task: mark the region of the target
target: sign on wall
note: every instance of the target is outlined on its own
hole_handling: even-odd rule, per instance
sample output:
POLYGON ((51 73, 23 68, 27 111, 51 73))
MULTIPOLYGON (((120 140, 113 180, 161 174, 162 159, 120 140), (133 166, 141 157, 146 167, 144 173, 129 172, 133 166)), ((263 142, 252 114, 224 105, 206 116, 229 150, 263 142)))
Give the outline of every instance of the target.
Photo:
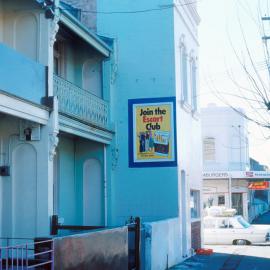
POLYGON ((269 189, 269 182, 265 181, 260 181, 262 182, 253 182, 249 184, 248 188, 252 190, 264 190, 269 189))
POLYGON ((129 100, 129 167, 150 167, 167 166, 169 167, 177 165, 176 133, 175 120, 176 122, 175 103, 175 98, 171 97, 165 98, 134 99, 129 100))

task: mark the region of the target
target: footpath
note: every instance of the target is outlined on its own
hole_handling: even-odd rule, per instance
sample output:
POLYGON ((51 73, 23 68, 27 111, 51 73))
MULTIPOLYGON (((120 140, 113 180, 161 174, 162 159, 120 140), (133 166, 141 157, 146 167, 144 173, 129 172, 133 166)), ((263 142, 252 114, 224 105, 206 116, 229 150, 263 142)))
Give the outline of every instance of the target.
POLYGON ((228 260, 230 256, 230 254, 226 254, 214 253, 211 255, 196 255, 186 260, 180 264, 169 269, 172 270, 185 270, 189 269, 208 270, 220 270, 220 269, 224 270, 226 269, 222 267, 228 260))
POLYGON ((197 255, 187 260, 176 266, 171 268, 171 270, 230 270, 270 270, 270 246, 237 246, 227 245, 225 246, 206 246, 206 248, 213 248, 215 252, 211 255, 197 255))
MULTIPOLYGON (((215 252, 211 255, 196 255, 188 259, 176 266, 169 269, 172 270, 236 270, 270 270, 270 247, 269 242, 261 245, 247 246, 206 246, 206 248, 212 248, 215 252)), ((270 211, 256 218, 252 223, 255 224, 270 224, 270 211)))

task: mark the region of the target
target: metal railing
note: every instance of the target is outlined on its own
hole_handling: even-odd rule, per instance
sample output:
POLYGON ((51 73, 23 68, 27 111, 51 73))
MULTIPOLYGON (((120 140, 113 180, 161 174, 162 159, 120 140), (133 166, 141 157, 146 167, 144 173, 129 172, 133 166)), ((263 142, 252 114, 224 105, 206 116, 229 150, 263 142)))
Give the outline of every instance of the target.
POLYGON ((87 123, 93 124, 99 127, 108 128, 109 110, 109 103, 85 90, 62 78, 54 74, 54 95, 58 96, 59 104, 59 111, 62 113, 87 123))
POLYGON ((104 226, 93 226, 75 225, 63 225, 59 223, 59 219, 57 215, 53 215, 51 219, 51 235, 58 235, 59 230, 63 230, 80 231, 87 231, 92 230, 103 229, 106 227, 104 226))
POLYGON ((43 269, 54 270, 54 242, 52 239, 48 239, 39 241, 34 241, 21 244, 10 245, 9 243, 18 240, 22 241, 22 238, 1 238, 2 241, 5 240, 7 244, 0 247, 0 270, 18 270, 39 269, 43 269))

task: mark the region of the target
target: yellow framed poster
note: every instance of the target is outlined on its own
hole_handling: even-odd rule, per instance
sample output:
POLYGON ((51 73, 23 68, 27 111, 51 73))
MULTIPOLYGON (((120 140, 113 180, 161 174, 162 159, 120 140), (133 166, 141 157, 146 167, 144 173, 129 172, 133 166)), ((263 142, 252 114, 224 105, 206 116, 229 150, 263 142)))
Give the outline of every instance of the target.
POLYGON ((129 101, 129 167, 154 167, 177 166, 176 134, 175 121, 176 121, 175 108, 175 98, 171 97, 164 98, 133 99, 129 101))

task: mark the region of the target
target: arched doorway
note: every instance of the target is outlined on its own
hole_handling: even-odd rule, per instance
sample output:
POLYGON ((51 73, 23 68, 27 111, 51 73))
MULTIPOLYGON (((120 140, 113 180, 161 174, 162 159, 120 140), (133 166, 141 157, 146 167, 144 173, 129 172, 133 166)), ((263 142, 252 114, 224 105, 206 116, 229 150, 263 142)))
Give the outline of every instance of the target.
POLYGON ((12 224, 12 233, 13 237, 17 237, 30 238, 36 236, 37 203, 37 155, 36 151, 32 145, 28 144, 20 144, 15 147, 12 153, 12 224))

